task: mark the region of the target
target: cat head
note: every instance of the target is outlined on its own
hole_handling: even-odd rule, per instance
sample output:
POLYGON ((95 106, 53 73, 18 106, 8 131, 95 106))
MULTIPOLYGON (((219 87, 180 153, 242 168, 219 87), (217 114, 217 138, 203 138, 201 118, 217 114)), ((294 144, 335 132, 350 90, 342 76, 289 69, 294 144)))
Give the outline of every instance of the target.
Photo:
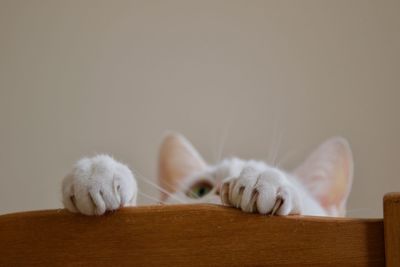
MULTIPOLYGON (((161 200, 166 203, 221 203, 219 195, 220 186, 223 179, 230 176, 233 168, 242 168, 243 161, 235 158, 226 159, 214 166, 207 164, 190 142, 181 135, 176 133, 170 133, 165 136, 160 148, 159 161, 159 182, 163 190, 161 200)), ((323 207, 327 214, 335 216, 344 216, 346 203, 351 187, 353 175, 353 157, 348 142, 339 136, 328 140, 322 144, 298 167, 291 174, 301 183, 309 194, 323 207)))

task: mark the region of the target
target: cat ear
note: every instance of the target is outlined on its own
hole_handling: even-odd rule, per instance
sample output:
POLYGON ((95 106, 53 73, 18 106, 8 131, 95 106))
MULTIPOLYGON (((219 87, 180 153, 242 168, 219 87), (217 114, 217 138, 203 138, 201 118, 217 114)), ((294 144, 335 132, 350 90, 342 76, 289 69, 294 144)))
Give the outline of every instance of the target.
MULTIPOLYGON (((182 179, 194 173, 203 171, 207 165, 200 155, 188 140, 181 135, 176 133, 168 133, 164 138, 160 148, 159 157, 159 182, 162 188, 168 192, 172 193, 176 191, 182 179)), ((162 193, 161 199, 165 200, 167 194, 162 193)))
POLYGON ((353 178, 353 157, 348 141, 340 137, 335 137, 322 144, 310 155, 306 161, 295 170, 294 174, 302 183, 327 212, 330 216, 344 216, 348 196, 350 192, 353 178))

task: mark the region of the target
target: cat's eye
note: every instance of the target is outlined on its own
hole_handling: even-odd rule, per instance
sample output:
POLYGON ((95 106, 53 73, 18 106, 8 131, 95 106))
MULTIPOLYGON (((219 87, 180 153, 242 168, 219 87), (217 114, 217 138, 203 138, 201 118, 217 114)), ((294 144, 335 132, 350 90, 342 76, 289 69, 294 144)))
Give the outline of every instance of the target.
POLYGON ((205 196, 213 189, 213 185, 210 183, 206 181, 202 181, 202 182, 197 183, 192 186, 187 193, 187 197, 188 196, 192 198, 201 198, 205 196))

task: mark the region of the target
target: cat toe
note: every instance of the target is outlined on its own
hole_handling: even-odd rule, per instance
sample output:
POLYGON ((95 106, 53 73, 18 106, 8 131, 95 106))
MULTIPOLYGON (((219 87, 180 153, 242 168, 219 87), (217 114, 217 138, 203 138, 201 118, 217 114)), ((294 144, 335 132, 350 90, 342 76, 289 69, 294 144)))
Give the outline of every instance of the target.
POLYGON ((225 182, 221 185, 220 194, 222 204, 226 205, 230 205, 229 198, 229 182, 225 182))
POLYGON ((95 213, 95 205, 91 196, 88 192, 78 192, 80 193, 74 195, 75 205, 78 211, 83 214, 88 215, 94 215, 95 213))
POLYGON ((73 171, 64 178, 62 189, 63 189, 63 204, 70 212, 78 212, 87 215, 101 215, 108 211, 115 210, 123 206, 136 204, 137 188, 137 183, 132 173, 127 166, 106 155, 100 155, 92 158, 85 158, 78 161, 73 171))
POLYGON ((300 202, 296 191, 289 181, 285 173, 273 168, 260 172, 253 168, 245 168, 238 177, 232 177, 225 179, 221 186, 220 195, 222 203, 240 209, 245 212, 254 212, 267 215, 280 215, 299 214, 300 212, 299 205, 293 204, 300 202))
POLYGON ((252 191, 255 184, 257 180, 258 173, 252 168, 245 168, 238 177, 233 177, 226 179, 222 185, 221 190, 221 200, 223 204, 227 204, 240 209, 246 212, 252 212, 254 209, 254 204, 251 198, 253 195, 252 191))

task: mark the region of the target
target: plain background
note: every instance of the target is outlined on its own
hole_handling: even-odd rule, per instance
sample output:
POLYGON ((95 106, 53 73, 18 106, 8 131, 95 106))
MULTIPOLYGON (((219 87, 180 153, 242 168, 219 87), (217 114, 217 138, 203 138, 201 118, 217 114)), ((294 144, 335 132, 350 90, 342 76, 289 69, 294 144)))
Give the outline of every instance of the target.
MULTIPOLYGON (((341 135, 349 139, 355 154, 355 181, 349 204, 350 216, 374 217, 382 215, 382 198, 385 192, 400 191, 399 175, 400 127, 400 1, 191 1, 27 1, 0 1, 0 213, 61 207, 60 194, 61 179, 75 161, 84 155, 107 152, 133 167, 145 177, 156 181, 157 149, 163 133, 169 129, 182 132, 190 139, 209 162, 215 162, 222 147, 222 154, 269 160, 277 159, 287 169, 293 168, 318 144, 330 136, 341 135)), ((139 181, 143 193, 157 197, 157 190, 139 181)), ((152 203, 149 199, 141 196, 140 203, 152 203)))

